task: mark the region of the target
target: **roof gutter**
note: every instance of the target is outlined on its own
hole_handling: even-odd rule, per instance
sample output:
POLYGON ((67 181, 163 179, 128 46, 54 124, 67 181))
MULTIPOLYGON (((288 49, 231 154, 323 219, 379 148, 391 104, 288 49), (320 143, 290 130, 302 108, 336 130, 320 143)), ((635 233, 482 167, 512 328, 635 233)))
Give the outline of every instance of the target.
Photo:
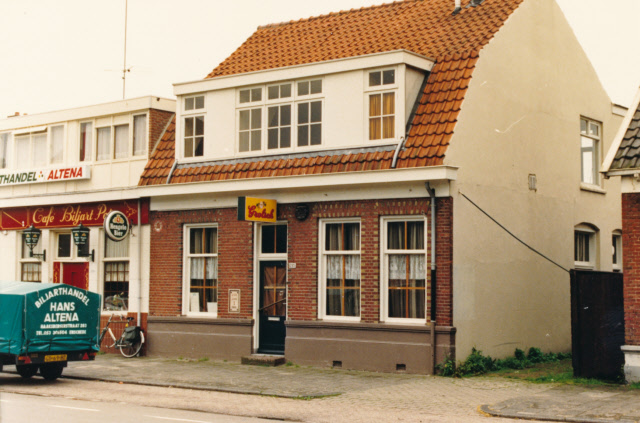
POLYGON ((426 181, 425 187, 430 196, 431 216, 431 254, 430 293, 431 297, 430 308, 431 332, 431 367, 432 374, 435 374, 436 366, 436 312, 436 298, 437 290, 436 279, 437 275, 436 268, 436 193, 434 188, 432 188, 430 183, 426 181))
POLYGON ((405 137, 401 137, 399 142, 395 150, 394 156, 392 161, 391 168, 395 169, 396 168, 397 160, 400 150, 404 147, 405 137))

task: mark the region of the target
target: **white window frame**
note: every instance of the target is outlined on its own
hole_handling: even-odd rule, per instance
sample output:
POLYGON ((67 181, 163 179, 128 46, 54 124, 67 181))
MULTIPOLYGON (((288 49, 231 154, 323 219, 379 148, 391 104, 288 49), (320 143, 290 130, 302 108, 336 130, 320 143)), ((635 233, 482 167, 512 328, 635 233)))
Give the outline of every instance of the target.
POLYGON ((100 285, 99 290, 102 294, 102 302, 101 306, 103 311, 105 311, 118 314, 119 313, 125 314, 132 310, 131 295, 132 289, 131 276, 132 278, 131 267, 131 237, 127 237, 121 241, 111 241, 102 229, 100 233, 101 242, 103 246, 102 262, 100 267, 101 275, 99 285, 100 285), (106 270, 106 264, 111 263, 116 263, 119 262, 128 262, 128 271, 129 275, 128 279, 127 306, 124 310, 120 310, 106 309, 104 304, 106 299, 105 290, 106 279, 107 275, 106 270), (107 243, 109 242, 128 243, 128 255, 123 257, 107 257, 107 243))
POLYGON ((97 129, 93 120, 88 121, 80 121, 78 129, 78 148, 77 152, 78 156, 78 163, 90 163, 96 160, 97 152, 96 153, 97 143, 97 129), (82 125, 89 125, 90 127, 88 132, 90 135, 90 139, 88 145, 89 154, 87 155, 85 151, 85 159, 81 161, 80 157, 82 142, 82 125))
MULTIPOLYGON (((40 273, 40 281, 32 281, 42 283, 43 275, 43 271, 44 267, 41 260, 35 257, 29 257, 29 249, 26 244, 24 240, 22 232, 18 232, 18 240, 20 247, 18 274, 17 279, 23 281, 23 265, 25 264, 38 265, 40 273)), ((33 249, 33 254, 42 254, 43 249, 43 245, 45 241, 44 236, 41 236, 39 242, 33 249)))
POLYGON ((329 219, 320 219, 319 223, 318 264, 319 269, 318 276, 318 318, 327 321, 360 322, 362 314, 362 223, 360 218, 333 218, 329 219), (328 315, 326 312, 327 298, 327 290, 326 277, 327 273, 326 258, 331 255, 355 255, 359 256, 361 261, 360 294, 359 316, 342 316, 328 315), (326 243, 326 228, 328 224, 342 224, 345 223, 355 223, 359 224, 359 239, 360 250, 346 250, 326 251, 325 247, 326 243))
POLYGON ((602 133, 603 127, 602 123, 582 116, 580 120, 581 127, 580 132, 580 147, 581 183, 592 186, 600 186, 600 176, 599 172, 600 166, 602 139, 602 133), (598 134, 591 133, 592 126, 598 127, 598 134), (591 158, 587 164, 585 158, 590 152, 591 158), (583 121, 586 125, 586 131, 581 130, 583 121), (594 143, 592 148, 584 145, 590 142, 594 143), (584 175, 588 171, 589 175, 584 175))
MULTIPOLYGON (((53 255, 56 261, 63 261, 68 262, 72 261, 79 262, 83 262, 87 258, 78 256, 78 248, 75 244, 73 240, 73 234, 69 231, 52 231, 51 234, 53 238, 53 255), (69 235, 70 239, 70 255, 65 257, 66 256, 59 256, 59 239, 60 235, 69 235)), ((88 242, 85 248, 85 254, 91 250, 90 247, 91 233, 90 231, 88 242)))
MULTIPOLYGON (((324 138, 325 90, 325 77, 316 77, 297 80, 283 81, 263 85, 242 87, 236 90, 236 115, 235 144, 236 154, 240 156, 254 156, 258 154, 266 154, 273 155, 321 148, 324 144, 324 138), (268 145, 269 137, 269 107, 291 105, 291 125, 290 146, 270 149, 268 145), (244 151, 240 151, 240 111, 261 109, 260 132, 260 149, 244 151), (298 105, 304 103, 320 102, 321 112, 321 121, 302 124, 298 124, 298 105), (313 124, 320 124, 320 143, 312 145, 309 138, 309 145, 302 146, 298 145, 298 126, 309 126, 313 124), (287 97, 280 97, 269 100, 269 87, 291 85, 291 95, 287 97), (310 83, 320 80, 320 93, 299 94, 299 84, 310 83), (251 101, 240 103, 241 92, 250 91, 260 89, 262 94, 260 100, 251 101)), ((254 129, 242 130, 242 132, 258 130, 254 129)))
POLYGON ((201 160, 205 155, 206 133, 206 98, 205 94, 201 93, 200 94, 185 96, 181 102, 183 112, 180 121, 181 125, 180 130, 180 137, 182 141, 182 147, 180 153, 185 160, 192 160, 196 161, 201 160), (187 119, 193 119, 193 126, 194 134, 188 137, 186 135, 187 119), (196 139, 202 137, 202 155, 196 155, 195 143, 196 139), (198 118, 201 118, 203 127, 201 135, 196 134, 196 122, 198 118), (187 142, 187 138, 193 138, 192 150, 189 156, 186 154, 187 142), (201 105, 197 104, 201 101, 201 105))
POLYGON ((597 265, 598 250, 597 247, 597 230, 589 225, 585 224, 579 224, 574 229, 574 264, 576 269, 595 270, 597 265), (587 247, 588 249, 589 260, 585 261, 577 260, 576 253, 577 246, 575 245, 576 241, 576 236, 580 234, 588 237, 587 247))
POLYGON ((428 222, 426 216, 420 215, 406 215, 404 216, 384 216, 380 217, 380 313, 380 321, 390 323, 413 324, 425 324, 429 315, 428 304, 428 297, 429 281, 427 269, 428 250, 429 246, 428 241, 428 222), (389 310, 388 277, 389 273, 387 256, 391 254, 423 254, 425 262, 425 318, 399 318, 389 317, 389 310), (388 250, 388 238, 387 223, 392 222, 423 222, 424 226, 424 250, 388 250))
POLYGON ((213 312, 194 312, 190 311, 190 285, 191 281, 190 274, 191 269, 190 262, 190 258, 205 257, 207 258, 212 257, 219 259, 219 226, 217 223, 205 223, 201 224, 185 224, 183 228, 183 275, 182 284, 183 290, 182 313, 189 317, 193 317, 218 318, 218 310, 217 305, 219 304, 220 294, 219 275, 217 281, 217 295, 216 310, 213 312), (190 229, 202 229, 204 228, 216 228, 217 231, 216 236, 217 238, 218 252, 209 254, 190 254, 190 229))
POLYGON ((613 271, 622 272, 623 268, 622 232, 619 230, 615 230, 612 234, 612 267, 613 271))
POLYGON ((146 113, 142 113, 140 114, 135 114, 132 116, 131 135, 131 141, 132 147, 131 156, 136 157, 147 156, 147 153, 149 141, 149 115, 146 113), (136 118, 142 118, 143 116, 145 120, 144 129, 144 138, 141 142, 142 148, 141 150, 136 151, 136 118))
POLYGON ((9 148, 11 136, 11 132, 4 132, 0 134, 0 169, 5 169, 10 168, 9 152, 9 148))
POLYGON ((16 168, 22 168, 26 169, 49 166, 50 160, 50 138, 50 132, 48 127, 43 127, 26 132, 14 133, 14 155, 13 160, 16 164, 16 168), (44 153, 45 154, 44 163, 35 164, 34 160, 34 155, 36 148, 34 145, 36 137, 43 135, 43 133, 45 138, 44 153), (27 160, 20 160, 18 146, 18 142, 25 138, 28 138, 28 156, 27 160))
POLYGON ((365 142, 370 144, 373 143, 385 143, 394 142, 400 138, 403 134, 401 130, 404 116, 404 101, 401 94, 401 85, 398 81, 404 79, 404 73, 403 68, 397 66, 395 67, 389 67, 374 69, 369 69, 363 72, 365 90, 364 91, 365 120, 364 125, 365 129, 364 134, 365 142), (384 115, 380 114, 381 124, 381 139, 370 139, 370 95, 381 95, 381 109, 383 106, 383 96, 388 93, 394 93, 394 135, 390 138, 383 138, 384 131, 384 127, 382 126, 384 115), (369 80, 370 74, 380 72, 382 80, 384 71, 394 70, 394 84, 383 84, 381 79, 381 85, 371 86, 369 80))
POLYGON ((66 125, 62 124, 58 124, 49 126, 48 131, 48 146, 49 158, 48 163, 53 164, 61 164, 65 163, 65 159, 66 129, 66 125), (56 129, 60 128, 61 134, 60 146, 61 150, 61 156, 58 161, 54 161, 54 140, 53 138, 54 130, 58 130, 56 129))

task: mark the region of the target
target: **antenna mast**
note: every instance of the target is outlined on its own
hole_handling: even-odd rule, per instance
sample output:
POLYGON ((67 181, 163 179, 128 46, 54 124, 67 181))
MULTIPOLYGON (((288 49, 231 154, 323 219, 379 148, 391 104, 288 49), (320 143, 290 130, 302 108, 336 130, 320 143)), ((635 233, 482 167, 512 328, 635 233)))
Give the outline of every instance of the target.
POLYGON ((128 4, 128 0, 125 0, 125 15, 124 38, 124 53, 123 76, 122 75, 123 82, 123 99, 125 99, 126 73, 130 71, 130 69, 127 69, 126 59, 127 59, 126 53, 127 43, 127 18, 128 4))

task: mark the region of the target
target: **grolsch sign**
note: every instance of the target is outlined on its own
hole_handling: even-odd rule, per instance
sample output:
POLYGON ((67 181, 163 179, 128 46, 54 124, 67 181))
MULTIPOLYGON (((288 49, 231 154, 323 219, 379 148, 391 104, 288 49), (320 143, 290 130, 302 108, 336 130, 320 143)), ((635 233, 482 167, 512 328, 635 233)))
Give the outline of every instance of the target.
POLYGON ((106 234, 111 240, 116 241, 121 241, 125 239, 129 232, 130 228, 130 223, 126 215, 123 212, 115 210, 117 211, 112 211, 105 217, 104 224, 104 229, 106 234))

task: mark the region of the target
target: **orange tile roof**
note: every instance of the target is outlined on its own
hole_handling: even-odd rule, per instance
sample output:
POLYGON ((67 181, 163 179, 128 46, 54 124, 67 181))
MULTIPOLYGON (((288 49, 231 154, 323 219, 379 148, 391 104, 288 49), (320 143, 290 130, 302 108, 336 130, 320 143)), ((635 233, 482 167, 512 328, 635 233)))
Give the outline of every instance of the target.
MULTIPOLYGON (((464 7, 469 1, 463 0, 463 9, 458 15, 452 15, 454 0, 406 0, 398 2, 261 27, 230 56, 212 71, 206 78, 216 77, 398 50, 406 50, 434 59, 435 63, 421 96, 403 149, 399 155, 396 167, 403 168, 441 165, 454 130, 481 48, 490 41, 511 14, 525 0, 486 0, 477 7, 464 7)), ((178 183, 265 177, 391 169, 394 150, 383 151, 373 148, 374 151, 313 153, 305 155, 293 154, 275 158, 256 158, 252 161, 212 162, 199 165, 178 165, 172 176, 171 183, 178 183)), ((174 162, 175 119, 161 139, 142 175, 140 185, 165 184, 174 162)))

